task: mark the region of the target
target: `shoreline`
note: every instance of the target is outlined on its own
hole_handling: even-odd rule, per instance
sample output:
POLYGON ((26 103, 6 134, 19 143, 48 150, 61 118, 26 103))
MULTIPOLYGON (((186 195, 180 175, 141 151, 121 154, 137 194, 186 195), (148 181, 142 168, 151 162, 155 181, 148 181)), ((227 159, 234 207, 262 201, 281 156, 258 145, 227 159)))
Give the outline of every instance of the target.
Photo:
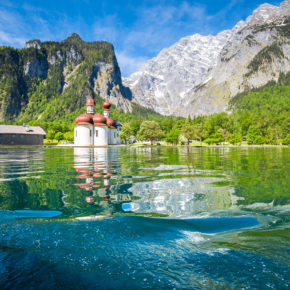
POLYGON ((47 145, 0 145, 0 149, 19 148, 127 148, 125 147, 134 148, 188 148, 290 148, 290 146, 288 145, 158 145, 140 144, 136 145, 130 144, 110 145, 104 146, 76 146, 72 144, 66 144, 68 145, 63 144, 57 145, 49 145, 45 144, 47 145))

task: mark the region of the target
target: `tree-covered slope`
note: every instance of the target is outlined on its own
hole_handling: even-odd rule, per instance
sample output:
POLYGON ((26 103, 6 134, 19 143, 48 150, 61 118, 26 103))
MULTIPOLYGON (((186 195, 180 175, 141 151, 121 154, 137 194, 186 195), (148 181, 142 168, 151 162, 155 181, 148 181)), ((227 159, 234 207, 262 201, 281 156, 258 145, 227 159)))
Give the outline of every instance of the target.
MULTIPOLYGON (((286 137, 290 129, 290 71, 286 74, 281 73, 277 83, 273 81, 264 86, 238 95, 233 98, 230 103, 230 107, 234 112, 234 116, 236 116, 241 127, 243 123, 248 123, 257 126, 261 131, 262 135, 271 137, 271 135, 275 134, 277 139, 286 137)), ((243 129, 242 133, 247 133, 243 129)))
POLYGON ((43 121, 51 121, 57 118, 61 118, 65 114, 69 114, 83 107, 87 98, 92 97, 100 100, 105 98, 126 112, 131 110, 129 91, 122 84, 120 72, 112 44, 105 42, 85 42, 75 33, 62 42, 54 42, 50 41, 42 43, 38 40, 28 41, 24 49, 16 49, 9 47, 0 47, 0 121, 26 121, 39 119, 43 121))

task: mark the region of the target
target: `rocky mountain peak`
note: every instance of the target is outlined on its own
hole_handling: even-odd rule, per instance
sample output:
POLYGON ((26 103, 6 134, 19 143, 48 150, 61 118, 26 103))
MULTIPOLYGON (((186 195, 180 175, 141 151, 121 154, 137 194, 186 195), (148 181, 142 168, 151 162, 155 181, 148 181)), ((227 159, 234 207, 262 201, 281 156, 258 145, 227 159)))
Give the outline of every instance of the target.
POLYGON ((205 114, 209 114, 226 110, 227 104, 231 97, 243 90, 263 85, 269 81, 278 78, 280 72, 285 72, 290 69, 290 50, 288 37, 289 33, 289 25, 285 21, 290 14, 290 0, 285 0, 279 7, 268 4, 262 4, 244 21, 240 21, 230 30, 225 30, 214 36, 210 35, 204 36, 197 34, 184 37, 170 47, 162 50, 157 56, 143 64, 139 70, 123 80, 124 84, 131 89, 134 101, 144 106, 151 108, 164 115, 179 115, 183 116, 205 114))
POLYGON ((283 21, 283 17, 288 16, 289 16, 290 12, 290 1, 288 0, 287 0, 283 2, 278 7, 267 3, 261 5, 256 9, 253 12, 246 20, 247 25, 251 26, 252 25, 258 25, 267 24, 275 22, 279 22, 283 21))
POLYGON ((124 84, 131 88, 133 96, 141 96, 136 101, 142 105, 154 109, 158 112, 166 115, 175 114, 181 103, 185 104, 187 101, 187 93, 193 86, 197 86, 204 81, 206 81, 207 73, 213 65, 216 65, 222 48, 227 42, 233 33, 229 30, 225 30, 214 36, 212 35, 204 36, 196 34, 182 38, 175 44, 168 48, 163 49, 156 57, 144 63, 138 72, 133 74, 128 78, 123 79, 124 84))
POLYGON ((283 9, 284 9, 284 8, 288 10, 287 14, 288 13, 289 15, 289 10, 290 0, 286 0, 284 1, 280 4, 280 8, 283 9))
POLYGON ((76 33, 72 33, 66 40, 77 40, 82 41, 81 37, 76 33))
POLYGON ((33 47, 31 48, 41 49, 41 41, 38 39, 34 40, 30 40, 26 42, 25 47, 25 48, 29 48, 33 47))

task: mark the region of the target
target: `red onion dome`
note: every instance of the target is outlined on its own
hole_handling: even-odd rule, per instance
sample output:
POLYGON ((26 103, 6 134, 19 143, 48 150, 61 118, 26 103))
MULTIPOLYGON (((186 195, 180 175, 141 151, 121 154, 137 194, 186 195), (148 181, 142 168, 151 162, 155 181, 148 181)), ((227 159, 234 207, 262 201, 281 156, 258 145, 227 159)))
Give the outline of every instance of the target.
POLYGON ((104 110, 108 110, 106 111, 110 110, 111 105, 109 101, 107 99, 103 104, 103 106, 104 110))
POLYGON ((115 123, 115 121, 109 118, 106 118, 106 122, 109 127, 114 127, 115 123))
POLYGON ((96 113, 93 117, 93 119, 94 125, 105 126, 106 124, 106 119, 103 115, 97 114, 96 113))
POLYGON ((93 119, 91 114, 86 114, 88 113, 84 114, 83 114, 79 116, 76 120, 76 124, 79 125, 88 125, 93 124, 93 119))
POLYGON ((91 96, 88 100, 87 98, 86 105, 87 106, 95 106, 95 103, 93 98, 91 96))

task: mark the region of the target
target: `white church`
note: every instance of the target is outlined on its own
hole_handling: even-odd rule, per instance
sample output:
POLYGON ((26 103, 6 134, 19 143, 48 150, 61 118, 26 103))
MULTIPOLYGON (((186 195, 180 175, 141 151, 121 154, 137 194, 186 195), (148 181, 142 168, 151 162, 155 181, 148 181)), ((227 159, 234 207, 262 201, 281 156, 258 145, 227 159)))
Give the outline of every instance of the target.
POLYGON ((121 124, 117 121, 110 119, 110 110, 111 104, 106 100, 103 105, 104 111, 104 115, 95 114, 95 103, 93 98, 89 98, 86 103, 87 109, 87 113, 81 115, 75 120, 74 137, 74 146, 99 146, 116 145, 122 143, 119 137, 119 134, 121 130, 121 124))

